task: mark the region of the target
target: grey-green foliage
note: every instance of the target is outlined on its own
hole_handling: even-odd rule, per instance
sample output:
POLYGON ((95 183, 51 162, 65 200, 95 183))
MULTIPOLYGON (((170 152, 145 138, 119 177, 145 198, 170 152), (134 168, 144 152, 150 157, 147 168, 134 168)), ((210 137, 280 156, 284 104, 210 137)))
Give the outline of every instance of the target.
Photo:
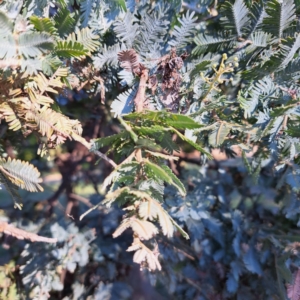
POLYGON ((58 279, 59 267, 75 274, 73 289, 68 296, 75 298, 94 297, 131 298, 133 290, 116 280, 125 280, 124 266, 133 265, 128 253, 136 251, 132 259, 150 270, 163 269, 147 275, 160 292, 170 298, 187 299, 264 299, 287 298, 285 284, 293 284, 292 273, 300 267, 299 254, 299 192, 300 188, 299 79, 299 1, 288 0, 252 1, 222 1, 215 7, 216 1, 103 1, 69 1, 55 2, 57 11, 49 15, 54 3, 45 1, 25 1, 21 17, 10 17, 15 9, 10 1, 3 3, 0 18, 0 34, 5 42, 0 47, 2 58, 7 59, 19 55, 31 74, 41 70, 48 74, 57 61, 68 64, 75 78, 80 82, 88 82, 85 88, 90 95, 98 95, 96 91, 105 90, 112 115, 118 117, 122 125, 121 131, 114 135, 93 140, 92 152, 107 146, 117 166, 102 184, 105 200, 88 211, 83 212, 84 222, 100 229, 98 240, 90 245, 85 235, 72 227, 59 227, 54 219, 52 235, 61 238, 61 244, 49 253, 49 245, 44 246, 40 263, 34 255, 38 246, 23 250, 20 274, 25 294, 38 294, 42 285, 51 293, 67 288, 58 279), (184 184, 175 176, 167 162, 181 149, 198 149, 201 153, 201 168, 181 163, 180 168, 184 184), (151 78, 146 82, 144 104, 150 111, 134 112, 142 74, 146 68, 151 78), (208 162, 213 148, 220 148, 230 160, 219 162, 208 162), (101 284, 87 274, 89 281, 79 282, 81 273, 90 274, 90 268, 103 279, 101 284), (45 275, 38 282, 30 281, 39 271, 35 266, 43 262, 45 275), (47 60, 50 54, 54 63, 38 66, 32 61, 47 60), (12 33, 23 26, 25 33, 18 31, 18 48, 12 33), (122 221, 118 210, 112 208, 114 203, 118 204, 125 214, 122 221), (132 246, 128 241, 128 227, 134 231, 132 246), (121 238, 106 245, 108 234, 121 238), (107 218, 99 225, 99 208, 105 211, 100 217, 107 218), (34 28, 27 28, 26 21, 28 17, 34 28), (82 249, 72 244, 74 240, 83 245, 82 249), (174 234, 176 228, 182 236, 174 234), (202 23, 207 16, 207 26, 202 23), (125 291, 120 296, 118 289, 125 291), (96 33, 100 36, 96 43, 96 33))

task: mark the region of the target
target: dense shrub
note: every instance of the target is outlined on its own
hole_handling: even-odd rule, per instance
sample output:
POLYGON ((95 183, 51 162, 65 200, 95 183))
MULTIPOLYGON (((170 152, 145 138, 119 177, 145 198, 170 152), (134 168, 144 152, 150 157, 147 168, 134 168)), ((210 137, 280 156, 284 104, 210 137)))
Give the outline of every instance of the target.
POLYGON ((300 166, 299 117, 299 24, 300 2, 291 0, 247 1, 135 1, 77 0, 43 1, 27 0, 21 1, 1 1, 0 6, 0 120, 0 140, 1 144, 0 181, 5 188, 2 192, 0 230, 3 234, 0 250, 0 299, 178 299, 298 299, 300 294, 299 213, 300 166))

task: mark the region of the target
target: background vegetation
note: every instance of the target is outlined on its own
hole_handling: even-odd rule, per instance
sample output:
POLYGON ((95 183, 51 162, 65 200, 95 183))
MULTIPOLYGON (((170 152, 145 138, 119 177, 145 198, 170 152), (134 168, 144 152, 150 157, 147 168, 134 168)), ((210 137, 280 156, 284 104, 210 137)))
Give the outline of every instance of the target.
POLYGON ((0 299, 286 299, 300 299, 299 212, 300 167, 299 162, 300 142, 299 77, 300 71, 299 0, 180 1, 66 0, 50 1, 36 0, 0 1, 0 142, 1 146, 0 171, 1 192, 0 211, 0 299))

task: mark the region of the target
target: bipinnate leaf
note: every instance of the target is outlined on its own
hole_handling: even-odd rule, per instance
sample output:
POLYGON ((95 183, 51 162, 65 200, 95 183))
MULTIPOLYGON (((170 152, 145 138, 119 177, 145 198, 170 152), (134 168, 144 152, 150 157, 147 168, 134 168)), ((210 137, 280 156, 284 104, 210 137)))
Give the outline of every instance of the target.
POLYGON ((189 239, 189 235, 180 227, 163 208, 159 202, 151 197, 149 194, 143 191, 132 190, 127 189, 127 192, 139 198, 144 200, 139 207, 139 214, 141 218, 148 219, 152 220, 158 218, 160 224, 163 230, 163 233, 169 237, 173 237, 174 230, 173 226, 175 226, 185 239, 189 239))
POLYGON ((239 285, 238 282, 234 276, 230 273, 228 276, 228 278, 226 282, 227 290, 231 293, 235 293, 237 290, 239 285))
POLYGON ((25 57, 35 57, 41 54, 53 49, 54 41, 50 34, 44 33, 35 32, 29 33, 26 32, 22 34, 19 37, 17 45, 17 49, 19 54, 24 56, 25 57))
POLYGON ((171 220, 169 215, 168 214, 163 208, 160 203, 155 200, 151 198, 149 199, 148 197, 148 199, 140 204, 139 209, 139 216, 145 220, 148 219, 151 221, 158 219, 164 235, 168 237, 172 237, 174 232, 174 228, 171 220))
POLYGON ((223 19, 223 24, 222 24, 226 30, 231 30, 236 33, 239 37, 242 36, 243 32, 243 28, 249 21, 249 12, 245 3, 243 0, 236 0, 233 5, 228 1, 226 1, 222 8, 222 12, 224 16, 223 19))
POLYGON ((207 156, 208 159, 212 159, 212 155, 204 149, 199 145, 194 142, 188 138, 186 137, 177 130, 174 128, 172 128, 173 132, 177 134, 181 140, 185 141, 199 151, 207 156))
POLYGON ((172 47, 181 48, 185 47, 191 40, 193 37, 196 31, 196 26, 197 17, 194 17, 195 13, 196 12, 189 12, 189 11, 184 15, 183 14, 182 18, 178 19, 180 26, 175 26, 172 33, 173 38, 169 43, 172 47))
POLYGON ((131 222, 131 224, 132 230, 138 235, 140 239, 144 239, 146 240, 150 239, 155 235, 159 232, 158 231, 157 227, 151 223, 147 221, 140 220, 136 218, 131 222))
POLYGON ((74 41, 70 41, 72 40, 68 41, 58 41, 55 48, 55 52, 58 54, 56 55, 67 58, 76 57, 80 57, 84 56, 88 54, 88 52, 81 43, 74 41))
POLYGON ((186 191, 184 186, 181 182, 172 172, 167 166, 160 166, 151 162, 147 159, 144 159, 145 164, 146 172, 149 173, 149 176, 155 179, 156 178, 160 180, 162 180, 169 184, 170 184, 177 188, 181 195, 185 197, 186 191))
POLYGON ((84 1, 80 1, 80 7, 82 22, 81 26, 84 28, 85 27, 88 25, 90 15, 94 8, 93 5, 95 2, 91 0, 82 0, 84 1))
POLYGON ((126 250, 129 251, 136 251, 133 258, 133 261, 139 264, 144 263, 146 263, 149 269, 153 271, 157 270, 161 270, 161 266, 158 260, 158 252, 156 248, 152 251, 143 244, 139 239, 135 237, 134 240, 133 244, 126 250))
POLYGON ((71 33, 67 38, 67 41, 75 41, 79 43, 84 46, 84 48, 90 52, 93 52, 97 50, 100 44, 99 40, 99 36, 94 34, 92 30, 90 28, 86 27, 87 28, 82 28, 81 30, 77 29, 76 31, 71 33))
POLYGON ((129 137, 129 133, 127 131, 123 131, 123 132, 109 136, 96 139, 93 140, 93 145, 95 150, 101 148, 105 146, 111 146, 116 142, 120 140, 124 140, 128 138, 129 137))
POLYGON ((43 181, 41 180, 39 171, 35 167, 27 162, 22 161, 9 158, 7 160, 3 159, 0 160, 0 172, 6 177, 14 184, 21 188, 25 189, 32 192, 37 192, 38 190, 43 191, 43 188, 38 184, 43 181))
POLYGON ((111 111, 114 115, 114 117, 117 117, 122 115, 123 114, 129 113, 133 110, 134 104, 134 99, 136 95, 137 91, 135 88, 132 88, 120 94, 119 95, 112 103, 111 106, 111 111))
POLYGON ((139 59, 138 55, 134 49, 128 49, 130 50, 125 50, 118 53, 118 59, 120 63, 120 66, 127 71, 136 74, 140 73, 139 72, 139 59))
POLYGON ((74 25, 76 21, 72 14, 66 6, 64 5, 58 10, 53 19, 55 23, 55 27, 57 28, 57 31, 60 36, 60 37, 64 37, 64 36, 69 34, 73 31, 74 27, 74 25))
POLYGON ((267 2, 266 9, 267 16, 263 19, 264 30, 269 32, 276 37, 282 38, 283 34, 283 31, 287 29, 296 18, 295 9, 295 5, 293 0, 277 1, 279 0, 271 0, 267 2))
POLYGON ((5 119, 5 120, 8 124, 10 130, 16 131, 20 129, 21 129, 22 125, 18 116, 17 116, 15 111, 11 106, 9 102, 2 102, 4 103, 0 104, 0 119, 5 119))
POLYGON ((34 15, 29 18, 31 23, 34 25, 35 29, 41 32, 46 32, 51 34, 55 34, 57 30, 56 29, 52 20, 48 18, 41 18, 37 16, 34 15))
POLYGON ((249 249, 248 250, 244 255, 243 259, 245 266, 250 272, 255 273, 259 275, 263 274, 263 269, 262 271, 261 265, 259 261, 257 256, 257 252, 255 251, 254 246, 250 245, 249 249))
POLYGON ((54 238, 49 238, 40 236, 36 234, 32 233, 26 231, 15 227, 5 222, 0 221, 0 232, 13 236, 20 240, 28 239, 29 240, 33 242, 39 242, 52 243, 56 243, 58 239, 54 238))
POLYGON ((164 126, 168 125, 180 130, 191 129, 195 129, 203 127, 204 126, 198 123, 190 117, 189 116, 180 114, 172 113, 164 111, 145 111, 147 112, 140 113, 134 112, 123 117, 126 119, 132 119, 134 120, 140 117, 144 120, 148 120, 153 122, 156 125, 160 125, 164 126))
POLYGON ((131 227, 135 234, 139 236, 140 239, 144 239, 146 240, 150 239, 155 235, 158 233, 158 229, 151 223, 150 222, 141 220, 134 217, 130 217, 132 218, 128 218, 124 219, 120 225, 113 234, 114 239, 115 238, 122 234, 127 228, 131 227))
POLYGON ((144 261, 146 261, 149 268, 149 269, 153 271, 157 269, 160 270, 161 270, 161 266, 159 262, 157 257, 155 256, 151 250, 146 247, 143 247, 135 252, 133 259, 133 261, 140 264, 141 263, 144 261))
POLYGON ((110 206, 117 198, 123 194, 128 194, 130 190, 127 186, 122 187, 124 188, 120 188, 108 193, 107 194, 102 204, 106 204, 108 208, 110 206))

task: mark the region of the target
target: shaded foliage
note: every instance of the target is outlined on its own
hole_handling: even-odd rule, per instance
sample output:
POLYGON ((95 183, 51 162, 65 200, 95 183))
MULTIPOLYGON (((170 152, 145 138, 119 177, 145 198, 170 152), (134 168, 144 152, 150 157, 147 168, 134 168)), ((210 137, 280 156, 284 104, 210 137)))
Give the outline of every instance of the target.
POLYGON ((0 140, 1 144, 0 181, 7 191, 2 190, 0 232, 14 237, 3 235, 1 249, 0 286, 2 299, 137 299, 142 295, 151 299, 296 299, 299 295, 299 193, 300 189, 299 146, 299 1, 144 1, 43 1, 28 0, 24 1, 3 1, 0 5, 0 81, 0 140), (27 194, 19 188, 32 192, 42 191, 40 174, 36 167, 42 172, 45 183, 43 193, 27 194), (218 148, 224 155, 224 161, 215 156, 218 148), (13 210, 12 203, 22 211, 13 210), (50 180, 56 171, 56 180, 50 180))

